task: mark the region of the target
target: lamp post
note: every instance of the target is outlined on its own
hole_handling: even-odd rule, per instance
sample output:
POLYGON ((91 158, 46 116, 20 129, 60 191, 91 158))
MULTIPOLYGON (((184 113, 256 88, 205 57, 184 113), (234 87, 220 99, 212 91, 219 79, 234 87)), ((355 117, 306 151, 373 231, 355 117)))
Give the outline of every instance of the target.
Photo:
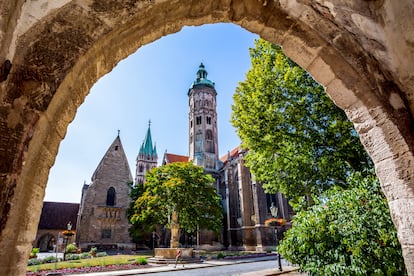
MULTIPOLYGON (((272 217, 276 218, 278 214, 278 209, 274 204, 272 201, 270 208, 269 207, 272 217)), ((278 228, 277 224, 274 229, 275 238, 276 244, 277 247, 279 242, 278 237, 278 228)), ((279 271, 282 271, 281 258, 280 254, 277 250, 278 261, 278 265, 279 271)))
POLYGON ((63 260, 65 260, 66 254, 66 248, 68 244, 68 242, 71 236, 74 235, 74 231, 72 229, 72 225, 70 221, 67 225, 67 230, 63 231, 64 239, 64 247, 63 260))

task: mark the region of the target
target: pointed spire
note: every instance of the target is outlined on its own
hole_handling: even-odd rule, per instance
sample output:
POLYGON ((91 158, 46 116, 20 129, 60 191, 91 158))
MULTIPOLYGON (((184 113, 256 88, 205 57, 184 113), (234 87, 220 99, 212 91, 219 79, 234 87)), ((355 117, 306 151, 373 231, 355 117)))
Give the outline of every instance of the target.
POLYGON ((151 159, 157 156, 156 150, 156 146, 153 146, 151 132, 150 125, 151 127, 151 122, 149 119, 147 132, 144 140, 141 146, 139 151, 139 155, 142 155, 146 157, 150 157, 151 159))
POLYGON ((144 141, 141 145, 139 152, 140 155, 144 154, 144 141))

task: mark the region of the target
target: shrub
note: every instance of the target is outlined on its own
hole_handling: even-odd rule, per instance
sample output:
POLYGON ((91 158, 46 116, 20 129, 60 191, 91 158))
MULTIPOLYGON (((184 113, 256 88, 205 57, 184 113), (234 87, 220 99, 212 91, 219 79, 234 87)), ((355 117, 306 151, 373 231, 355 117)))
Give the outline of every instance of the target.
POLYGON ((44 258, 43 262, 46 263, 54 263, 58 261, 58 259, 54 256, 46 256, 48 257, 44 258))
POLYGON ((66 256, 66 260, 79 260, 81 259, 81 255, 79 254, 67 254, 66 256))
POLYGON ((380 184, 375 175, 365 176, 359 173, 354 173, 348 179, 349 189, 332 188, 323 194, 323 200, 305 211, 298 212, 294 218, 292 228, 287 232, 277 249, 285 259, 292 263, 298 264, 302 270, 316 276, 321 275, 406 275, 405 267, 400 244, 397 238, 397 232, 391 219, 386 198, 382 192, 380 184))
POLYGON ((78 249, 74 244, 68 244, 66 248, 66 253, 77 253, 78 249))
POLYGON ((40 260, 36 258, 32 258, 28 260, 28 266, 38 265, 42 263, 41 260, 40 260))
POLYGON ((32 248, 32 250, 30 254, 30 258, 35 258, 37 257, 37 253, 41 252, 40 251, 40 248, 32 248))
POLYGON ((140 265, 146 265, 148 263, 147 258, 143 257, 138 257, 135 262, 136 263, 140 265))
POLYGON ((221 252, 217 254, 217 259, 222 259, 226 256, 221 252))
POLYGON ((105 252, 98 252, 97 254, 96 252, 96 257, 104 257, 109 255, 105 252))
POLYGON ((90 258, 90 257, 89 253, 85 252, 80 254, 81 259, 85 259, 90 258))

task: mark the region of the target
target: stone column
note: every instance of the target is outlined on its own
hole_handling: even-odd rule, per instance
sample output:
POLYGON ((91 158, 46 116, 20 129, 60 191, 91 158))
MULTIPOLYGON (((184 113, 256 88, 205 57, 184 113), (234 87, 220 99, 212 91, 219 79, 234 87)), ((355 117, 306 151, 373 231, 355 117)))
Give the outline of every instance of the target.
POLYGON ((173 211, 172 214, 171 234, 170 247, 173 248, 178 248, 179 246, 179 228, 178 217, 178 213, 175 211, 173 211))

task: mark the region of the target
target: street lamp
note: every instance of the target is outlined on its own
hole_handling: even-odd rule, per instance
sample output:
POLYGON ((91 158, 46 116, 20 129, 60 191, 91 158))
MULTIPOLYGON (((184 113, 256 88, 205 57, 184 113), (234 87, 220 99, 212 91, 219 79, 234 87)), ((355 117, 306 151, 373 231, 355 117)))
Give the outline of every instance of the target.
POLYGON ((66 248, 68 244, 70 237, 74 235, 75 233, 76 232, 72 230, 72 225, 70 221, 67 225, 67 230, 65 230, 63 231, 64 241, 64 249, 63 260, 65 260, 66 254, 66 248))
MULTIPOLYGON (((278 214, 278 209, 274 204, 272 201, 270 208, 269 207, 272 217, 276 218, 278 214)), ((279 242, 278 237, 278 228, 277 224, 274 229, 275 238, 276 244, 277 247, 279 242)), ((277 250, 278 262, 279 271, 282 271, 281 258, 280 254, 277 250)))

